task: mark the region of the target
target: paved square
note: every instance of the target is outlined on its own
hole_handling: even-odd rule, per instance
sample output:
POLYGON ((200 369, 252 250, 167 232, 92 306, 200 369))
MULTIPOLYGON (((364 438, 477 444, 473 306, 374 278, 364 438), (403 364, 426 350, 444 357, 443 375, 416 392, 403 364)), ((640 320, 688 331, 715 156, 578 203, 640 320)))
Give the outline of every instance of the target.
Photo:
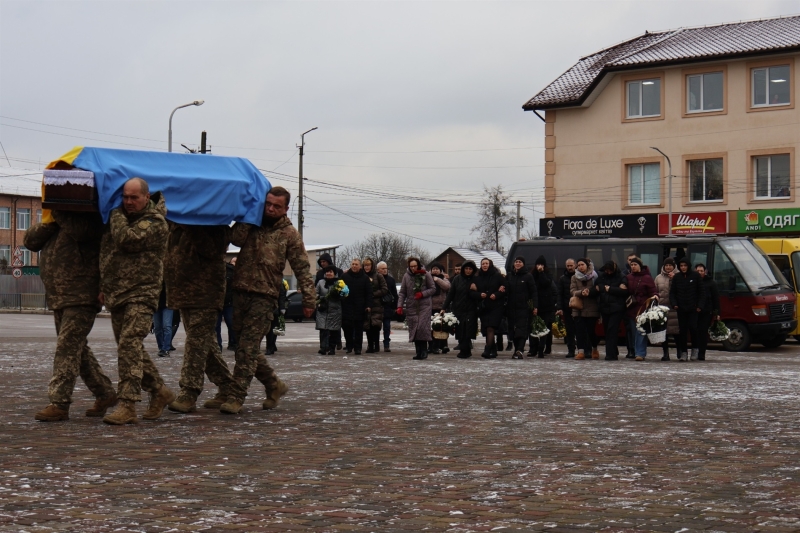
MULTIPOLYGON (((457 360, 452 353, 412 362, 412 349, 397 330, 392 354, 324 357, 317 355, 312 323, 290 324, 271 363, 292 389, 276 411, 261 411, 263 391, 253 382, 243 415, 229 416, 203 409, 187 416, 166 412, 160 420, 116 428, 82 415, 93 399, 81 382, 76 389, 70 422, 36 423, 33 413, 45 406, 55 340, 52 316, 0 314, 0 385, 5 408, 0 423, 0 531, 162 532, 167 531, 665 531, 800 531, 800 346, 793 341, 779 349, 739 354, 711 351, 705 363, 662 363, 655 348, 645 363, 565 360, 561 343, 549 358, 512 361, 507 351, 496 360, 457 360)), ((99 317, 89 341, 104 369, 116 382, 116 362, 109 320, 99 317)), ((183 342, 181 329, 172 358, 154 358, 169 385, 177 389, 183 342)), ((145 345, 154 355, 156 346, 150 336, 145 345)), ((232 352, 224 353, 232 368, 232 352)), ((214 393, 206 389, 200 401, 214 393)))

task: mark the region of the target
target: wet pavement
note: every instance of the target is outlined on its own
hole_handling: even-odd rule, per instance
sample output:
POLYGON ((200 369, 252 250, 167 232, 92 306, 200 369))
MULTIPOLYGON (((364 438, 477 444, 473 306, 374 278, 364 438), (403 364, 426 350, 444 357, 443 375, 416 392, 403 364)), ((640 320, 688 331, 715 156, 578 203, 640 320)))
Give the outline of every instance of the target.
MULTIPOLYGON (((708 531, 800 531, 800 345, 793 342, 777 349, 738 354, 710 351, 707 362, 660 362, 660 349, 653 349, 645 363, 565 360, 561 343, 548 358, 514 361, 506 351, 496 360, 458 360, 452 353, 414 362, 408 343, 394 341, 391 355, 317 356, 312 323, 290 324, 271 362, 291 389, 276 411, 262 411, 263 391, 253 383, 243 414, 232 416, 202 409, 186 416, 167 412, 158 421, 141 421, 137 426, 113 427, 82 415, 93 399, 82 383, 77 384, 69 422, 37 423, 32 415, 46 404, 55 336, 51 316, 2 314, 0 318, 0 385, 6 408, 0 423, 0 531, 160 532, 173 531, 708 531)), ((113 380, 117 377, 110 320, 99 318, 90 338, 91 346, 113 380)), ((182 358, 182 329, 171 358, 153 358, 170 386, 177 386, 182 358)), ((151 336, 145 346, 155 355, 156 347, 151 336)), ((232 368, 233 354, 223 353, 232 368)), ((201 401, 215 392, 206 389, 201 401)))

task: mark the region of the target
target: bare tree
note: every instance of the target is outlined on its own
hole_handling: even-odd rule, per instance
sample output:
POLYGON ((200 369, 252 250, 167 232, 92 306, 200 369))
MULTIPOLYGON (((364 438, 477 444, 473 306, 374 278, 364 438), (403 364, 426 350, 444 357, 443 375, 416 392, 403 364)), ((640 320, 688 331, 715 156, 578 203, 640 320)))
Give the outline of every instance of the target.
POLYGON ((472 228, 472 233, 477 235, 473 243, 481 249, 492 249, 501 254, 505 252, 502 242, 502 236, 510 237, 512 227, 516 225, 516 217, 510 208, 511 203, 508 195, 503 192, 502 185, 490 188, 484 186, 484 199, 478 208, 479 220, 477 225, 472 228))
POLYGON ((397 281, 401 278, 407 267, 406 261, 409 256, 417 256, 422 264, 426 264, 431 259, 429 253, 419 247, 415 246, 411 238, 385 233, 369 235, 362 240, 343 247, 338 251, 336 262, 338 267, 347 270, 353 258, 363 259, 370 256, 375 262, 386 261, 389 272, 397 281))

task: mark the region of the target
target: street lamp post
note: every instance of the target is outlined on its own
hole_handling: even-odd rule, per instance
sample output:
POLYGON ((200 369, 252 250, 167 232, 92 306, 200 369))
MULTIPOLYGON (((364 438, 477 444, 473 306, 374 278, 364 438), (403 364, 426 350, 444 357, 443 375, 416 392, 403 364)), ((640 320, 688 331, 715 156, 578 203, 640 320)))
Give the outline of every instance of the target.
POLYGON ((172 119, 175 112, 179 109, 190 106, 199 106, 204 104, 204 100, 196 100, 190 103, 178 106, 171 112, 169 120, 168 139, 168 152, 172 152, 172 119))
POLYGON ((303 235, 303 224, 304 220, 303 209, 303 166, 304 144, 304 135, 317 129, 317 127, 314 127, 301 134, 301 145, 299 145, 299 182, 298 205, 298 230, 302 240, 303 235))
POLYGON ((658 152, 666 158, 668 163, 669 168, 668 183, 668 235, 671 236, 672 234, 672 168, 670 158, 665 154, 657 147, 652 147, 650 148, 658 152))

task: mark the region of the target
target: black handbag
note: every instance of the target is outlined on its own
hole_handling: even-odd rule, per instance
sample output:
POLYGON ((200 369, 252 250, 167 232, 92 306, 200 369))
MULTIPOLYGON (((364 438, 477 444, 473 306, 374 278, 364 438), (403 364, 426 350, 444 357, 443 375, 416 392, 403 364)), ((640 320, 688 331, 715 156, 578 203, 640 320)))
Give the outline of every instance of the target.
POLYGON ((381 302, 385 304, 393 304, 394 302, 394 298, 392 294, 388 293, 381 298, 381 302))

